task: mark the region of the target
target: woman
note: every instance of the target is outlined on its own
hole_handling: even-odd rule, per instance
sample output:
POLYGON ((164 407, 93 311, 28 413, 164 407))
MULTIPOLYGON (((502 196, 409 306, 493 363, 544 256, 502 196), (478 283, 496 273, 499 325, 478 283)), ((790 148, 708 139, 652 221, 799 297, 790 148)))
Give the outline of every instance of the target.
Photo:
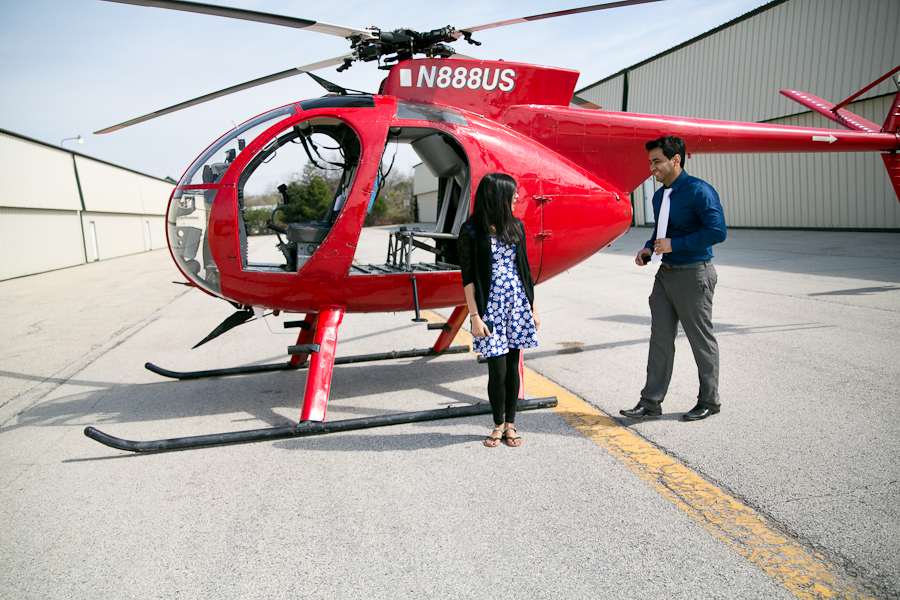
POLYGON ((508 446, 516 447, 522 444, 514 426, 520 381, 518 368, 521 349, 537 347, 536 332, 540 322, 534 311, 533 281, 527 258, 524 226, 512 213, 512 205, 518 197, 516 181, 507 174, 495 173, 484 176, 475 194, 473 213, 460 229, 458 248, 466 302, 469 311, 474 350, 487 359, 489 372, 488 393, 495 425, 491 435, 483 442, 486 447, 497 447, 502 439, 508 446))

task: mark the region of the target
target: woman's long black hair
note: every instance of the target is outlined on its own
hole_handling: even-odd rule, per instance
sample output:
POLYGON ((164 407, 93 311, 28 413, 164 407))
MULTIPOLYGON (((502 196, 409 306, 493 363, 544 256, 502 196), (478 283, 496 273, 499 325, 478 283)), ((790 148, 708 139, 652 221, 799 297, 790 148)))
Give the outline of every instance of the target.
POLYGON ((493 226, 499 241, 511 245, 519 245, 522 241, 522 231, 517 219, 513 216, 511 204, 517 189, 517 184, 511 176, 503 173, 492 173, 484 176, 476 191, 471 219, 480 223, 488 232, 493 226))

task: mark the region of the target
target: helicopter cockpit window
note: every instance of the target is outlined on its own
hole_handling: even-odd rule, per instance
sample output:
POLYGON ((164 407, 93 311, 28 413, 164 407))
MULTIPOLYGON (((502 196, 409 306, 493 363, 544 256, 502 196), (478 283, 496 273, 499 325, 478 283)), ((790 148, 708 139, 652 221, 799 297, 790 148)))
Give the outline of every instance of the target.
POLYGON ((401 100, 398 102, 397 113, 397 118, 404 119, 424 120, 447 123, 464 126, 469 124, 463 115, 457 111, 442 107, 425 105, 401 100))
POLYGON ((190 166, 178 186, 218 183, 227 169, 235 159, 245 148, 247 143, 251 141, 263 131, 272 125, 274 120, 295 114, 298 110, 293 106, 286 106, 261 115, 245 123, 226 134, 215 143, 190 166))
POLYGON ((249 270, 283 272, 298 272, 324 241, 338 217, 350 192, 360 159, 361 144, 353 129, 337 118, 321 117, 304 121, 278 133, 251 159, 239 177, 238 200, 243 218, 240 222, 240 241, 244 268, 249 270))
POLYGON ((287 106, 267 113, 253 119, 224 135, 196 160, 181 179, 169 205, 167 216, 168 238, 173 255, 182 269, 194 283, 214 294, 220 294, 219 272, 211 254, 207 234, 209 216, 217 193, 216 189, 183 189, 183 186, 217 184, 237 157, 255 137, 259 135, 275 121, 296 114, 297 109, 293 106, 287 106))

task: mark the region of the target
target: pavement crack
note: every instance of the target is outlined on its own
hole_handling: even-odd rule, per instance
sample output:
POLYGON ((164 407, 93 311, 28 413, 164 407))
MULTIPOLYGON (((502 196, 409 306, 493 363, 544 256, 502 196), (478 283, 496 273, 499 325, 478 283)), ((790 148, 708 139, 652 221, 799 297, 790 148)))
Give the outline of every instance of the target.
POLYGON ((887 488, 900 483, 896 480, 887 482, 883 482, 878 484, 866 485, 847 490, 818 494, 812 494, 794 497, 783 500, 778 504, 786 505, 808 500, 845 497, 854 495, 858 493, 887 488))

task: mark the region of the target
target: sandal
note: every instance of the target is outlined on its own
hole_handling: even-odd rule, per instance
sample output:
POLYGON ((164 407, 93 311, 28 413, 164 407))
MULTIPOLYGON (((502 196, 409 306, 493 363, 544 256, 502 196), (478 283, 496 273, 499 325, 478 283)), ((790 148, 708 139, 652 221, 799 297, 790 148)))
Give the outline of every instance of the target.
POLYGON ((485 439, 484 444, 487 447, 495 447, 499 446, 503 432, 502 427, 495 427, 492 432, 492 434, 485 439), (501 430, 501 437, 493 437, 493 433, 501 430))
POLYGON ((522 442, 520 437, 514 435, 512 436, 507 435, 507 432, 511 430, 515 433, 518 433, 514 427, 508 427, 503 430, 503 441, 510 447, 516 447, 520 446, 522 442))

